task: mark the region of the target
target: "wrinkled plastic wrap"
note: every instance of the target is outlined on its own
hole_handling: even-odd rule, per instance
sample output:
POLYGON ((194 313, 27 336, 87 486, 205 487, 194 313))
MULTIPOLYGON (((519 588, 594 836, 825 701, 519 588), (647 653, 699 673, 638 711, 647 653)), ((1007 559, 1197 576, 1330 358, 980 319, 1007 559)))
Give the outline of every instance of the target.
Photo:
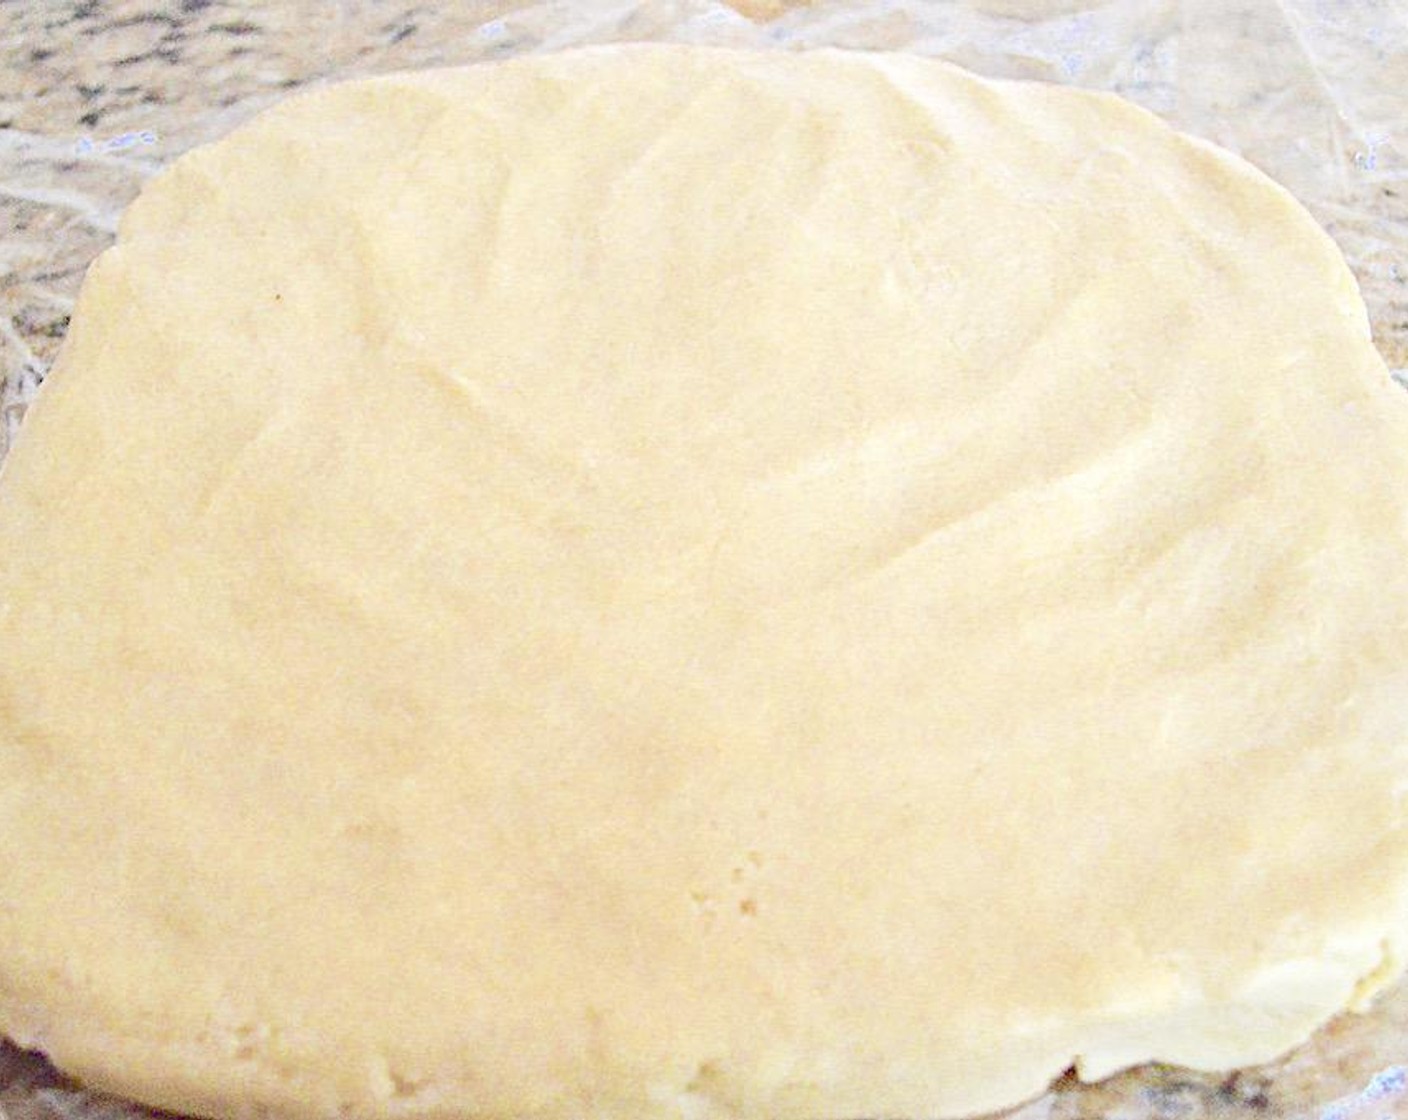
MULTIPOLYGON (((797 49, 821 45, 904 50, 946 58, 990 76, 1040 79, 1119 92, 1183 128, 1244 155, 1296 194, 1344 250, 1365 296, 1376 342, 1396 376, 1408 376, 1408 9, 1400 0, 969 0, 965 2, 741 0, 597 0, 593 2, 488 0, 451 7, 376 0, 282 7, 91 0, 83 5, 10 5, 0 17, 0 169, 0 260, 3 264, 5 314, 0 317, 0 458, 58 349, 83 271, 114 236, 117 217, 150 175, 195 144, 218 138, 268 104, 311 84, 396 70, 470 62, 591 42, 652 39, 797 49)), ((1283 1063, 1227 1077, 1147 1066, 1093 1087, 1066 1078, 1050 1094, 1008 1115, 1021 1120, 1286 1117, 1346 1120, 1408 1113, 1403 1061, 1408 1060, 1408 984, 1399 984, 1366 1016, 1343 1016, 1283 1063)), ((136 1115, 134 1109, 80 1092, 33 1056, 0 1047, 0 1120, 49 1120, 136 1115)))

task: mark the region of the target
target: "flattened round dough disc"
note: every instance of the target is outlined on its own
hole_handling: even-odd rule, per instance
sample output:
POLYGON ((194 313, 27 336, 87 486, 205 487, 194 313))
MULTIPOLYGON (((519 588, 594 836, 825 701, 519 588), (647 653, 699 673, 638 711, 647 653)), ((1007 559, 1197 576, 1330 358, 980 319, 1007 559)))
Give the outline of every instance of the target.
POLYGON ((1369 342, 1362 304, 1333 246, 1286 194, 1249 168, 1112 97, 980 80, 922 58, 826 52, 789 56, 638 46, 341 85, 293 100, 177 164, 147 189, 87 278, 69 341, 0 486, 0 1027, 88 1080, 170 1108, 221 1114, 672 1117, 930 1117, 997 1108, 1037 1092, 1073 1061, 1091 1078, 1148 1058, 1218 1068, 1268 1059, 1392 978, 1403 950, 1408 849, 1401 802, 1408 766, 1408 415, 1369 342))

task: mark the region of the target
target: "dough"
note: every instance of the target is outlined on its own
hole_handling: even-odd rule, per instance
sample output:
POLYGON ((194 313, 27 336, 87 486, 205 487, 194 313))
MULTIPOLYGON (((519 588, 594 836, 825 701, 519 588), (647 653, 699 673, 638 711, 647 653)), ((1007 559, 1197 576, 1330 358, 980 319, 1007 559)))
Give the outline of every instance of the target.
POLYGON ((221 1116, 732 1118, 940 1117, 994 1109, 1036 1094, 1072 1064, 1088 1079, 1149 1059, 1220 1069, 1276 1057, 1345 1005, 1360 1006, 1401 968, 1408 911, 1408 412, 1372 347, 1352 278, 1330 242, 1286 193, 1244 164, 1112 97, 984 80, 915 56, 610 47, 339 85, 285 103, 153 181, 87 277, 68 342, 0 484, 0 1028, 88 1082, 170 1109, 221 1116))

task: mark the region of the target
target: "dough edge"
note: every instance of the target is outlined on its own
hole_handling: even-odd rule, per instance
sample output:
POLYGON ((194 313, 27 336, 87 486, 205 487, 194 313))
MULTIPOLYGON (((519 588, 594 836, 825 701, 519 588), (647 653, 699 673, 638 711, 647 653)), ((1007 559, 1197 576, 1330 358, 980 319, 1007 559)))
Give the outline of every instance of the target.
MULTIPOLYGON (((91 1007, 45 1021, 32 1005, 0 997, 0 1022, 17 1045, 40 1051, 87 1088, 192 1116, 237 1120, 413 1117, 431 1120, 564 1120, 575 1117, 652 1120, 726 1120, 737 1116, 787 1120, 861 1120, 861 1111, 828 1109, 824 1092, 802 1092, 782 1100, 738 1101, 733 1093, 714 1094, 705 1080, 643 1086, 632 1096, 565 1098, 556 1106, 522 1112, 472 1106, 468 1080, 441 1080, 405 1087, 383 1058, 367 1064, 361 1094, 340 1093, 328 1083, 287 1071, 256 1052, 232 1059, 233 1037, 219 1050, 209 1043, 116 1034, 93 1024, 91 1007), (141 1076, 125 1076, 116 1069, 141 1069, 141 1076)), ((1006 1077, 971 1083, 968 1092, 927 1106, 957 1120, 1017 1107, 1041 1096, 1069 1069, 1086 1085, 1141 1065, 1158 1063, 1215 1074, 1281 1059, 1340 1013, 1322 1009, 1328 1005, 1362 1013, 1404 973, 1408 939, 1366 932, 1358 938, 1342 938, 1333 951, 1269 967, 1231 999, 1209 1001, 1187 993, 1174 1006, 1130 1005, 1100 1024, 1042 1026, 1007 1045, 1006 1077)), ((1394 933, 1408 926, 1408 905, 1404 905, 1394 933)))

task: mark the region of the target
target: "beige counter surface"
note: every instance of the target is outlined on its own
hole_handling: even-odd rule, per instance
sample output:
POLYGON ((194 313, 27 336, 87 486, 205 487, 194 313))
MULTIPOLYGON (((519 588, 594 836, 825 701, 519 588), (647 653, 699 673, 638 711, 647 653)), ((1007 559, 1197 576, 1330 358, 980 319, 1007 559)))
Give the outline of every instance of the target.
MULTIPOLYGON (((1408 8, 1394 0, 973 0, 962 2, 910 0, 738 0, 732 7, 710 0, 474 0, 454 5, 381 0, 266 5, 205 0, 89 0, 61 2, 0 5, 0 457, 4 454, 66 331, 73 299, 86 266, 113 238, 117 217, 148 177, 191 146, 220 136, 261 108, 301 88, 347 77, 467 62, 588 42, 659 39, 796 49, 817 45, 904 49, 946 58, 992 76, 1036 78, 1120 92, 1183 128, 1241 153, 1295 192, 1341 245, 1365 293, 1378 346, 1396 375, 1408 379, 1408 8)), ((1408 983, 1399 983, 1368 1015, 1340 1017, 1303 1048, 1274 1065, 1223 1077, 1150 1066, 1089 1087, 1068 1079, 1009 1117, 1031 1120, 1295 1117, 1351 1120, 1408 1114, 1408 983)), ((0 1120, 137 1115, 126 1106, 86 1096, 34 1057, 0 1044, 0 1120)))

